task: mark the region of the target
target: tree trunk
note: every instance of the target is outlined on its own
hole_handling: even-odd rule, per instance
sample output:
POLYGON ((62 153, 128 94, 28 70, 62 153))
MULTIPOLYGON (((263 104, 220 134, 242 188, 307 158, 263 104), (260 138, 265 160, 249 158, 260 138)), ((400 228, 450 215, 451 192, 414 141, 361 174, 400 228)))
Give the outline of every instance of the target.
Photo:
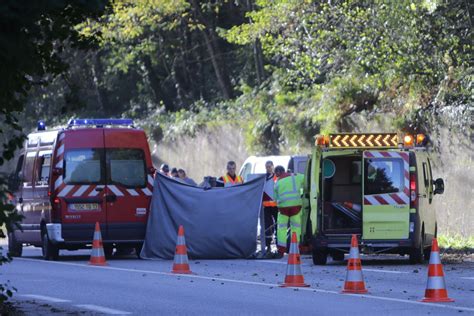
POLYGON ((263 55, 260 40, 256 39, 253 46, 254 54, 255 65, 257 78, 257 81, 259 85, 265 80, 265 76, 263 59, 263 55))
POLYGON ((159 103, 162 101, 167 111, 174 111, 175 107, 172 101, 162 92, 160 79, 155 72, 149 55, 145 55, 142 59, 145 67, 148 79, 149 80, 155 102, 159 103))
POLYGON ((108 100, 106 89, 103 88, 102 81, 103 67, 100 58, 102 53, 98 53, 94 54, 93 59, 92 71, 94 86, 96 94, 98 105, 102 112, 107 114, 110 113, 110 106, 108 100))
POLYGON ((229 99, 233 97, 233 93, 228 72, 222 57, 222 53, 219 46, 218 41, 218 37, 212 25, 210 24, 208 19, 204 16, 199 4, 198 0, 192 0, 193 9, 196 20, 203 24, 206 27, 201 31, 204 38, 211 62, 213 66, 217 81, 222 94, 225 99, 229 99))

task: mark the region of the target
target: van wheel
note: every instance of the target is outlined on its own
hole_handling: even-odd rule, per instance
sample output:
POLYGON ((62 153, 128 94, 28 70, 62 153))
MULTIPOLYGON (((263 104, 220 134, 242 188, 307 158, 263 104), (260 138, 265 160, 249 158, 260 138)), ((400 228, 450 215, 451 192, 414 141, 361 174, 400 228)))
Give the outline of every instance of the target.
POLYGON ((44 232, 42 238, 42 253, 43 259, 48 260, 57 260, 59 256, 59 248, 50 241, 48 236, 46 232, 44 232))
POLYGON ((419 245, 418 245, 410 250, 409 259, 410 263, 412 264, 416 264, 423 263, 424 261, 424 246, 425 238, 423 232, 419 239, 420 241, 419 245))
POLYGON ((316 265, 326 265, 327 261, 327 257, 328 255, 327 251, 321 249, 315 248, 313 248, 312 255, 313 263, 316 265))
POLYGON ((10 256, 13 257, 21 257, 22 255, 22 251, 23 245, 17 241, 15 236, 14 233, 9 233, 8 236, 8 251, 10 256))

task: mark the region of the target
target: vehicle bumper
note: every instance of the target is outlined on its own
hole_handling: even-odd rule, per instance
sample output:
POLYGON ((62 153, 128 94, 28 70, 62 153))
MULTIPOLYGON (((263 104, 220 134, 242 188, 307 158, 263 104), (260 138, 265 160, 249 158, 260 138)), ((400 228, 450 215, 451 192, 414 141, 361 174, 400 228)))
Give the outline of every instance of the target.
MULTIPOLYGON (((414 241, 410 239, 396 240, 361 240, 359 235, 359 246, 361 253, 398 253, 410 249, 415 245, 414 241)), ((313 237, 313 243, 312 241, 313 248, 326 249, 330 252, 333 251, 339 251, 347 253, 350 251, 351 240, 351 236, 341 236, 335 237, 321 236, 313 237)))
POLYGON ((51 242, 55 244, 56 244, 64 242, 64 240, 62 236, 62 225, 57 223, 47 223, 46 226, 48 237, 51 242))

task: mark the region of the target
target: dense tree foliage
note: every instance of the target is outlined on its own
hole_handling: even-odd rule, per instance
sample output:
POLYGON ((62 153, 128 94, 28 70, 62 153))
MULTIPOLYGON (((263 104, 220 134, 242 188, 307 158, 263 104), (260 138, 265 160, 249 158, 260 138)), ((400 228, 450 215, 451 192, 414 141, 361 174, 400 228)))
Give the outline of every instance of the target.
MULTIPOLYGON (((16 149, 21 147, 24 139, 22 132, 22 126, 16 117, 19 112, 24 110, 33 120, 37 118, 32 114, 36 112, 36 106, 25 106, 28 99, 35 99, 35 95, 31 93, 38 87, 45 87, 54 76, 64 72, 68 68, 60 56, 72 54, 72 51, 64 52, 65 46, 75 50, 79 49, 78 33, 74 31, 74 26, 82 22, 85 18, 100 14, 105 6, 101 1, 81 0, 72 1, 58 0, 35 1, 7 0, 0 4, 0 66, 2 78, 0 82, 0 119, 2 123, 0 127, 1 143, 0 166, 13 157, 16 149)), ((8 196, 8 183, 5 175, 0 174, 0 227, 6 227, 8 231, 21 220, 21 216, 16 212, 8 196)), ((0 284, 0 304, 12 295, 12 287, 8 284, 0 284)), ((0 258, 0 265, 11 260, 2 254, 0 258)), ((60 94, 52 92, 55 98, 61 98, 60 94)), ((4 237, 2 229, 0 237, 4 237)))
POLYGON ((352 113, 363 113, 370 118, 377 115, 396 113, 391 127, 414 130, 426 129, 426 116, 449 112, 459 128, 470 134, 469 106, 472 102, 472 3, 462 0, 347 0, 325 1, 216 0, 210 1, 184 0, 113 0, 101 17, 89 19, 75 26, 84 41, 94 45, 93 49, 85 50, 70 46, 61 52, 61 60, 70 66, 61 75, 51 79, 49 86, 36 86, 30 90, 27 108, 45 116, 52 123, 61 123, 71 116, 130 116, 135 118, 157 138, 193 131, 203 125, 234 123, 244 128, 251 150, 260 153, 277 153, 282 145, 296 150, 319 131, 350 130, 352 113), (64 115, 55 116, 58 111, 64 115))

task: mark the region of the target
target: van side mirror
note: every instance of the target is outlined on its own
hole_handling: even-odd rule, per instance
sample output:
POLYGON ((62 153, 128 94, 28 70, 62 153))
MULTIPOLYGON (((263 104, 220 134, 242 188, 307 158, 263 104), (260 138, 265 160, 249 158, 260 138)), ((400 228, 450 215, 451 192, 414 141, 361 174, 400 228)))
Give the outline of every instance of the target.
POLYGON ((439 178, 435 180, 433 184, 434 184, 434 194, 443 194, 444 192, 444 182, 442 178, 439 178))

